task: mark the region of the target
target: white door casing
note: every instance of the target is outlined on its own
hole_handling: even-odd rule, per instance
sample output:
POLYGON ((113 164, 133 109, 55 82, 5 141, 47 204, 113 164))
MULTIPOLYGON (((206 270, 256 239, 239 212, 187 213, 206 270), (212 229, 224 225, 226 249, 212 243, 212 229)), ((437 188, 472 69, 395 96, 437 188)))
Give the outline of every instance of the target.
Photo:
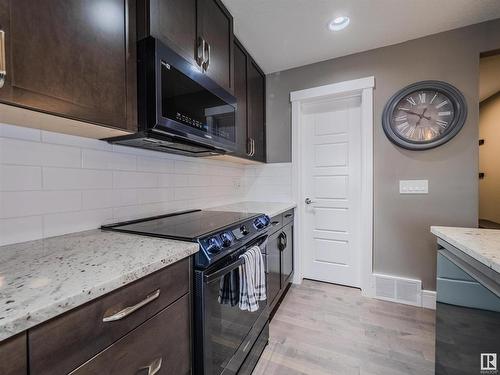
POLYGON ((373 97, 374 77, 369 77, 299 91, 291 92, 292 110, 292 147, 293 191, 297 206, 295 239, 296 248, 294 256, 295 271, 294 282, 299 283, 304 277, 358 287, 368 296, 373 295, 371 283, 372 264, 373 202, 373 97), (303 201, 308 197, 314 202, 308 205, 303 201))

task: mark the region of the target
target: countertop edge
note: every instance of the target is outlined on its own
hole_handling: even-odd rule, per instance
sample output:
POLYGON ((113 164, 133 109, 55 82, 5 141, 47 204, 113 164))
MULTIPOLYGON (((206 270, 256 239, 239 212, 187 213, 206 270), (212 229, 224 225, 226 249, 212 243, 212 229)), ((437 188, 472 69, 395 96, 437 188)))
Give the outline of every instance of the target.
MULTIPOLYGON (((455 227, 431 226, 430 229, 431 233, 468 255, 493 270, 500 273, 500 264, 484 255, 478 252, 457 240, 451 237, 447 234, 442 231, 441 228, 457 228, 455 227)), ((465 228, 464 226, 463 230, 472 229, 479 229, 477 228, 465 228)))
POLYGON ((132 270, 124 274, 119 277, 102 284, 94 285, 92 288, 84 289, 80 293, 72 295, 67 298, 56 301, 28 314, 21 316, 16 319, 0 324, 0 342, 24 332, 34 327, 64 314, 74 309, 84 305, 149 275, 159 270, 169 266, 198 252, 200 246, 195 243, 186 242, 185 250, 180 250, 179 253, 157 261, 147 266, 132 270))

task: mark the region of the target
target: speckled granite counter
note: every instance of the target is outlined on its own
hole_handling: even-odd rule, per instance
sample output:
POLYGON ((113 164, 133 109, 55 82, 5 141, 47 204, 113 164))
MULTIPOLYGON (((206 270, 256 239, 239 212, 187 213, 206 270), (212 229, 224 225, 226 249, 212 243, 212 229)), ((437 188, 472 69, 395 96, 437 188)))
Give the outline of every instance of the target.
POLYGON ((193 243, 154 238, 97 230, 83 232, 0 247, 0 341, 50 319, 162 268, 197 252, 198 245, 193 243))
POLYGON ((500 273, 500 230, 471 228, 447 227, 431 226, 431 232, 437 236, 493 270, 500 273))
POLYGON ((282 203, 278 202, 256 202, 249 201, 245 202, 240 202, 232 204, 221 206, 208 208, 207 210, 218 211, 228 211, 250 213, 263 213, 271 217, 282 213, 286 211, 296 207, 296 204, 293 202, 286 202, 282 203))

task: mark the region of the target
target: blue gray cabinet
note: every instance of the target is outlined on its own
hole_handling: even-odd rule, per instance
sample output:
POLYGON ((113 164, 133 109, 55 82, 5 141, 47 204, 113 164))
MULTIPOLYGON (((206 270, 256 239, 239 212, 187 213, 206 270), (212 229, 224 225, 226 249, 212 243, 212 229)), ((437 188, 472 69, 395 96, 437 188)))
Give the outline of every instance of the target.
POLYGON ((485 266, 445 241, 438 239, 439 246, 437 258, 437 291, 436 324, 436 375, 462 375, 480 373, 480 364, 487 366, 488 358, 486 353, 497 353, 500 349, 500 274, 485 266))

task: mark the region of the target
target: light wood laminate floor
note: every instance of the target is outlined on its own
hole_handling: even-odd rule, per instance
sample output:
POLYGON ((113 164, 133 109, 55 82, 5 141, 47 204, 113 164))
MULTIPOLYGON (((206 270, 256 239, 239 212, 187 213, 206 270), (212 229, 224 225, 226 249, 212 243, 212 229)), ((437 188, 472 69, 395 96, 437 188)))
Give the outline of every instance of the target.
POLYGON ((435 311, 362 297, 360 291, 356 289, 308 280, 304 280, 301 285, 293 285, 282 303, 270 325, 270 340, 252 375, 338 374, 343 375, 359 374, 364 375, 434 375, 434 344, 435 311))

